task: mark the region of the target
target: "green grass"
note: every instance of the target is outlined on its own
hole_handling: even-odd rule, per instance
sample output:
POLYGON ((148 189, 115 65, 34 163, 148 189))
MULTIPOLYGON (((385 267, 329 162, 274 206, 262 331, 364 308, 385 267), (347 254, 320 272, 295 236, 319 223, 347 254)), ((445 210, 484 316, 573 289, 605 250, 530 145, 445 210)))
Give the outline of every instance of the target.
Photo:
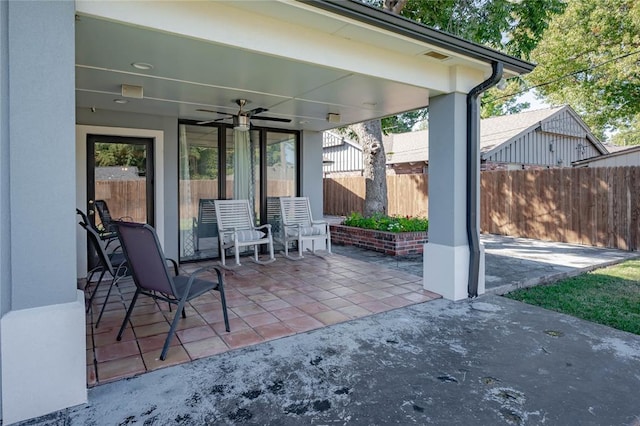
POLYGON ((617 265, 601 269, 575 277, 562 280, 550 285, 544 285, 515 291, 505 295, 505 297, 570 315, 625 331, 640 335, 640 260, 630 260, 617 265))

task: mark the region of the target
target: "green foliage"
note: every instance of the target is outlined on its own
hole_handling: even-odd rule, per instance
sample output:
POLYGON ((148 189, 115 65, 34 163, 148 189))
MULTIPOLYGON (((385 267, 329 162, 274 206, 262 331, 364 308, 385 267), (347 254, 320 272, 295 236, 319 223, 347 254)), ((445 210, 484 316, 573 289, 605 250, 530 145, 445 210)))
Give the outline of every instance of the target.
POLYGON ((95 143, 95 163, 97 167, 124 166, 133 166, 137 167, 140 173, 144 173, 146 169, 146 148, 140 145, 113 143, 95 143))
POLYGON ((570 104, 582 117, 598 137, 604 138, 607 132, 620 128, 637 133, 640 129, 637 117, 640 113, 640 74, 639 70, 640 50, 640 0, 576 0, 569 2, 565 13, 554 17, 537 48, 532 52, 532 57, 539 65, 526 79, 533 84, 543 84, 537 89, 552 102, 558 104, 570 104))
POLYGON ((560 281, 552 285, 539 286, 515 291, 506 295, 506 297, 567 314, 636 334, 640 334, 640 260, 632 260, 621 264, 560 281))
POLYGON ((391 232, 420 232, 428 230, 428 219, 424 218, 412 217, 389 216, 380 214, 376 214, 366 218, 362 214, 354 212, 344 220, 343 224, 347 226, 391 232))

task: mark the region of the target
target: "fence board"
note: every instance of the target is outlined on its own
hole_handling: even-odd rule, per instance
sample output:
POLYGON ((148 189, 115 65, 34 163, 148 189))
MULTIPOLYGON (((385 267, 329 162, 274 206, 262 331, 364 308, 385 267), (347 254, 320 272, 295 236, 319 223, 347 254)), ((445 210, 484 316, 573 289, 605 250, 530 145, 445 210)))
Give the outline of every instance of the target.
MULTIPOLYGON (((632 250, 638 250, 640 236, 640 166, 607 168, 564 168, 540 170, 487 171, 481 172, 481 228, 483 232, 555 241, 632 250)), ((425 215, 428 210, 427 182, 426 175, 397 175, 388 180, 389 213, 414 216, 425 215), (424 182, 418 177, 424 176, 424 182)), ((353 211, 362 212, 364 203, 364 178, 360 177, 324 178, 324 214, 347 215, 353 211)))

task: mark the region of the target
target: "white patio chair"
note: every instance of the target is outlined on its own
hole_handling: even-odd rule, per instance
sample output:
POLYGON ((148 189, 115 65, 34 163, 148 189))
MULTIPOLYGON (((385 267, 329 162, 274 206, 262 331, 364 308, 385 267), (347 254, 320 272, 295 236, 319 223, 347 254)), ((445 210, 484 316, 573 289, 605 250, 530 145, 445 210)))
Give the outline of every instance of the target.
POLYGON ((281 197, 280 200, 282 224, 282 237, 285 250, 284 256, 295 261, 303 258, 302 252, 305 241, 311 241, 312 247, 312 253, 316 253, 315 243, 317 240, 326 241, 326 252, 331 255, 331 241, 329 224, 325 221, 314 221, 312 217, 310 205, 308 197, 281 197), (288 251, 289 243, 297 240, 298 248, 298 257, 290 257, 288 251))
POLYGON ((259 264, 266 264, 275 261, 273 246, 273 240, 271 230, 271 225, 267 224, 259 226, 255 226, 251 209, 248 200, 214 200, 215 210, 218 227, 221 262, 223 267, 226 267, 225 254, 225 249, 233 247, 235 252, 236 266, 241 266, 239 252, 241 247, 254 246, 254 256, 253 261, 259 264), (267 244, 269 249, 269 259, 265 261, 260 260, 258 254, 258 245, 267 244))

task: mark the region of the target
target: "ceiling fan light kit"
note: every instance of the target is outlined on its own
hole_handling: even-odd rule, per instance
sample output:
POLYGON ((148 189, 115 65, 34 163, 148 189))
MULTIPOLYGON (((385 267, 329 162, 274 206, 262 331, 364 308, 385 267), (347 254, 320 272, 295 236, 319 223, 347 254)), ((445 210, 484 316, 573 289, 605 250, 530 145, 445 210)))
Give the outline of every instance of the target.
POLYGON ((248 116, 246 115, 239 115, 234 117, 234 130, 247 131, 250 129, 250 121, 248 116))

